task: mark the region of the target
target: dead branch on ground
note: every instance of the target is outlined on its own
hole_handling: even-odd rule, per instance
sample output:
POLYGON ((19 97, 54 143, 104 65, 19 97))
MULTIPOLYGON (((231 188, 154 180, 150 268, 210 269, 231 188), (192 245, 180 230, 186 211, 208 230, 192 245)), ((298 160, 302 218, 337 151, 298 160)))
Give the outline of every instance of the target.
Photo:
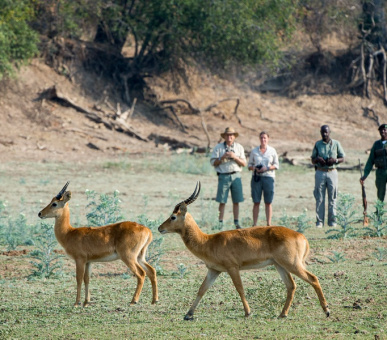
POLYGON ((237 120, 239 125, 248 129, 252 129, 246 126, 243 126, 242 121, 238 115, 238 108, 241 100, 237 97, 228 97, 230 98, 225 98, 218 101, 203 108, 199 108, 195 107, 187 100, 183 99, 179 99, 160 101, 160 105, 162 105, 161 109, 169 109, 172 113, 178 122, 184 133, 186 126, 183 124, 178 116, 173 104, 176 104, 180 102, 186 104, 189 109, 191 114, 195 115, 199 115, 201 119, 201 124, 207 138, 207 147, 210 148, 210 137, 208 132, 204 114, 205 112, 209 112, 220 104, 227 101, 236 101, 236 104, 233 113, 237 120))
MULTIPOLYGON (((99 113, 89 110, 77 104, 71 99, 66 96, 60 92, 55 85, 41 92, 39 96, 36 100, 43 100, 43 99, 55 101, 64 106, 71 107, 79 112, 83 113, 86 117, 95 122, 100 124, 101 123, 109 129, 128 134, 128 135, 136 138, 142 141, 148 141, 147 138, 142 136, 137 132, 122 119, 121 115, 122 115, 119 104, 117 105, 117 109, 112 117, 109 115, 103 115, 99 113)), ((105 102, 107 101, 105 98, 105 102)))

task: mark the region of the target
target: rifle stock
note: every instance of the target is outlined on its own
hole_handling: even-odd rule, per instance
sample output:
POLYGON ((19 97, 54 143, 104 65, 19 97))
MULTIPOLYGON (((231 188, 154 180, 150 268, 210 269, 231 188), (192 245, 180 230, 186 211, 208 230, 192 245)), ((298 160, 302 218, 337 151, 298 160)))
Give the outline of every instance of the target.
MULTIPOLYGON (((369 222, 367 214, 367 203, 365 187, 363 183, 361 183, 362 189, 362 193, 363 211, 363 226, 368 226, 369 222)), ((363 176, 362 171, 360 159, 359 160, 359 168, 361 177, 363 176)))

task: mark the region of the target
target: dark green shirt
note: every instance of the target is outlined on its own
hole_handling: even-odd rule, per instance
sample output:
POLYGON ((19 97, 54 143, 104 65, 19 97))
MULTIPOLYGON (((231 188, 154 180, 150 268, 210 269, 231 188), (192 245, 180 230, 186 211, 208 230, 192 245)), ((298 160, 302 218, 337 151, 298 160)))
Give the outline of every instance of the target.
MULTIPOLYGON (((322 157, 325 161, 329 158, 344 158, 345 154, 343 149, 340 143, 336 140, 331 139, 328 143, 327 143, 322 140, 317 141, 312 152, 311 158, 313 159, 317 157, 322 157)), ((326 165, 325 166, 317 165, 320 168, 336 168, 338 164, 334 164, 330 166, 326 165)))
POLYGON ((383 148, 387 148, 387 143, 383 144, 382 141, 383 140, 379 140, 375 142, 374 143, 371 149, 370 154, 364 169, 364 178, 368 177, 369 174, 372 170, 375 163, 375 150, 378 150, 383 148))

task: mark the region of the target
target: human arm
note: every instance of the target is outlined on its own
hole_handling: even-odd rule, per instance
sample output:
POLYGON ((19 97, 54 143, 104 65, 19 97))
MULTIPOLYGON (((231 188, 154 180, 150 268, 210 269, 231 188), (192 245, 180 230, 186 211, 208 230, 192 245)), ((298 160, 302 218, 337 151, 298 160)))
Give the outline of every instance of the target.
POLYGON ((319 156, 317 147, 317 143, 316 143, 312 152, 311 159, 311 161, 313 165, 317 165, 318 164, 322 166, 325 166, 326 164, 325 160, 320 156, 319 156))
POLYGON ((364 173, 362 177, 360 179, 360 183, 363 184, 364 184, 364 182, 372 170, 374 164, 375 154, 376 142, 375 142, 371 149, 370 154, 367 161, 364 169, 364 173))

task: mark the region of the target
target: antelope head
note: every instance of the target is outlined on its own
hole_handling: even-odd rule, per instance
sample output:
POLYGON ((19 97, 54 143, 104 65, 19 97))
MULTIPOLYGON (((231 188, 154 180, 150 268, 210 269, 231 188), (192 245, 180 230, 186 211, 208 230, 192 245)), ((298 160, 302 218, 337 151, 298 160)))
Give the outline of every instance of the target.
POLYGON ((187 206, 192 203, 196 200, 200 192, 201 187, 200 180, 196 185, 195 189, 191 196, 185 200, 177 204, 174 209, 172 214, 164 223, 159 226, 158 231, 163 234, 168 233, 172 233, 174 232, 179 233, 184 226, 184 223, 187 211, 187 206))
POLYGON ((51 201, 47 206, 38 213, 38 216, 43 219, 48 218, 53 218, 58 217, 62 215, 63 209, 68 201, 71 199, 71 192, 66 190, 69 184, 69 182, 67 182, 63 188, 61 190, 51 201))

